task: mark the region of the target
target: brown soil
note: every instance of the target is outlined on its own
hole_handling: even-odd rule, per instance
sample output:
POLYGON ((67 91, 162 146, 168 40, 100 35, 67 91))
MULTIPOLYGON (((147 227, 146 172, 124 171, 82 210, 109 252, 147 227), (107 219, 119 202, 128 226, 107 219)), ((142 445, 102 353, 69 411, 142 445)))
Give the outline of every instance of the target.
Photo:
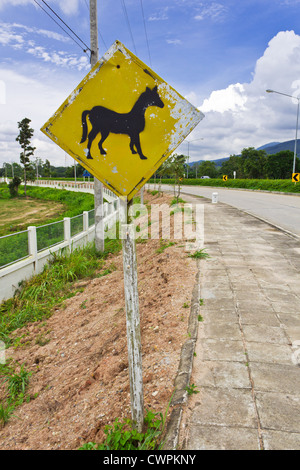
MULTIPOLYGON (((32 324, 17 331, 15 335, 22 338, 22 344, 16 349, 10 348, 5 355, 20 364, 25 364, 26 369, 33 372, 28 390, 31 400, 16 409, 13 417, 0 431, 0 449, 21 450, 76 449, 86 442, 101 442, 105 425, 112 424, 118 416, 121 420, 131 417, 130 393, 128 367, 122 253, 109 257, 106 264, 115 269, 111 274, 78 283, 84 290, 65 302, 65 308, 56 309, 51 318, 44 322, 32 324)), ((197 271, 196 262, 188 256, 184 241, 175 239, 175 244, 158 253, 160 239, 137 244, 138 279, 141 325, 144 397, 145 409, 165 413, 174 389, 174 380, 177 373, 182 345, 186 340, 191 297, 197 271)), ((169 196, 154 197, 144 193, 148 203, 169 203, 169 196)))

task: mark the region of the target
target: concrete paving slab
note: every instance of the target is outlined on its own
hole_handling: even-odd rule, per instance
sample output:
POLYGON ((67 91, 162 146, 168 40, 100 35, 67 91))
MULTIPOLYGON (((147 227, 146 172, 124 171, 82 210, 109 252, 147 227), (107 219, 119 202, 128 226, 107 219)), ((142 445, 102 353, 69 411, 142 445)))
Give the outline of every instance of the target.
POLYGON ((236 313, 234 309, 220 309, 216 310, 214 309, 210 310, 203 308, 201 310, 202 317, 203 317, 205 322, 211 322, 215 323, 218 322, 225 322, 231 323, 238 322, 238 319, 236 313))
POLYGON ((300 450, 300 433, 289 433, 280 431, 266 430, 263 433, 263 439, 266 450, 300 450))
POLYGON ((263 429, 283 431, 293 433, 300 433, 300 422, 299 418, 300 396, 296 396, 284 393, 266 392, 256 392, 256 400, 261 424, 263 429))
POLYGON ((251 393, 251 390, 231 389, 213 387, 211 388, 202 388, 199 397, 201 401, 201 405, 196 406, 191 415, 190 422, 191 424, 210 425, 232 427, 242 427, 256 429, 256 415, 251 393), (204 402, 206 406, 201 406, 204 402))
POLYGON ((203 361, 197 377, 196 385, 199 387, 211 387, 234 388, 251 389, 251 385, 247 368, 246 363, 238 362, 214 361, 203 361))
POLYGON ((257 342, 270 343, 281 344, 288 344, 289 342, 286 336, 283 328, 279 327, 274 327, 266 325, 260 325, 245 325, 243 329, 245 337, 247 342, 252 342, 250 341, 257 342))
POLYGON ((240 310, 240 316, 242 325, 266 325, 274 327, 280 327, 280 321, 277 316, 274 312, 266 311, 262 311, 260 310, 258 311, 240 310))
POLYGON ((292 365, 292 354, 290 345, 282 345, 266 343, 258 342, 260 343, 252 342, 247 342, 247 351, 249 359, 251 364, 256 362, 260 363, 273 364, 271 363, 279 364, 283 364, 292 365))
POLYGON ((238 323, 220 322, 204 322, 203 326, 204 330, 205 338, 214 338, 229 341, 241 340, 241 332, 238 323))
POLYGON ((204 338, 201 343, 203 351, 203 360, 207 360, 218 361, 216 360, 225 361, 235 361, 233 362, 241 361, 245 361, 245 354, 242 341, 232 341, 221 339, 208 339, 204 338))
POLYGON ((286 326, 287 328, 291 327, 292 328, 296 327, 300 327, 300 317, 299 313, 297 314, 285 312, 286 313, 281 312, 283 313, 278 313, 278 317, 282 324, 286 326))
POLYGON ((200 393, 189 398, 183 411, 178 440, 183 449, 251 449, 298 450, 300 445, 300 283, 299 240, 253 217, 225 204, 214 204, 204 199, 205 241, 208 251, 211 241, 212 255, 210 259, 200 260, 200 297, 205 301, 200 306, 200 313, 204 321, 200 323, 195 348, 197 355, 193 359, 193 366, 190 383, 195 383, 200 393))
POLYGON ((300 310, 300 302, 295 303, 285 302, 272 302, 272 307, 276 313, 286 313, 287 311, 290 313, 299 314, 300 310))
POLYGON ((235 427, 214 426, 206 425, 193 425, 189 430, 189 438, 185 448, 187 450, 199 449, 200 450, 260 450, 258 435, 256 429, 251 429, 235 427))
POLYGON ((290 364, 275 364, 251 363, 250 368, 255 390, 260 391, 277 392, 291 394, 300 396, 300 376, 299 369, 296 365, 290 364))

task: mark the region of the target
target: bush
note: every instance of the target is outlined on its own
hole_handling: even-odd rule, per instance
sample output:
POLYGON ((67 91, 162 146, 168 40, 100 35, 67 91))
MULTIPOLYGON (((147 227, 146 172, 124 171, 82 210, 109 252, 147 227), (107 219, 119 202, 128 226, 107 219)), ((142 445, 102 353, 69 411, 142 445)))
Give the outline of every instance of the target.
POLYGON ((18 190, 21 183, 21 179, 17 176, 15 176, 10 182, 8 185, 9 190, 10 192, 10 196, 12 197, 16 197, 18 194, 18 190))

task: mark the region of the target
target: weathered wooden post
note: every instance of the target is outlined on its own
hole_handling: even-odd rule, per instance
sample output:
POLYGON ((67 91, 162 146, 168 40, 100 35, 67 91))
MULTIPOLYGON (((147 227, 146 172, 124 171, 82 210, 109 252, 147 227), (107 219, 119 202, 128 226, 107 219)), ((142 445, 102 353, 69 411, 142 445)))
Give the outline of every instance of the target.
POLYGON ((142 370, 142 360, 141 337, 138 290, 136 250, 135 239, 135 229, 134 224, 123 224, 121 228, 123 248, 123 260, 124 280, 126 315, 127 342, 128 350, 129 373, 131 404, 131 412, 134 425, 138 432, 142 432, 144 419, 143 377, 142 370))
POLYGON ((125 295, 126 317, 127 340, 131 404, 131 412, 134 425, 138 432, 142 432, 144 420, 143 374, 142 373, 142 359, 141 336, 138 289, 137 268, 135 233, 135 228, 134 224, 128 223, 128 210, 127 199, 120 200, 121 208, 121 233, 123 252, 124 287, 125 295))

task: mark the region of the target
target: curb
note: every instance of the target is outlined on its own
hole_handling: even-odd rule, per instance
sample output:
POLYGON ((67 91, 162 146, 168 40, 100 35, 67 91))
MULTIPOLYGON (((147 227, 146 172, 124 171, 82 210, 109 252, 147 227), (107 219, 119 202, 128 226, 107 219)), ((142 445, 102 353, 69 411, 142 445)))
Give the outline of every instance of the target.
POLYGON ((198 315, 200 308, 200 260, 197 260, 197 272, 193 289, 189 319, 188 330, 189 339, 185 341, 181 350, 180 361, 176 377, 174 383, 175 390, 170 403, 170 408, 173 408, 167 424, 163 448, 165 450, 177 450, 179 439, 179 434, 183 408, 187 401, 188 394, 185 388, 190 385, 190 381, 193 365, 193 360, 196 342, 198 334, 198 315))

